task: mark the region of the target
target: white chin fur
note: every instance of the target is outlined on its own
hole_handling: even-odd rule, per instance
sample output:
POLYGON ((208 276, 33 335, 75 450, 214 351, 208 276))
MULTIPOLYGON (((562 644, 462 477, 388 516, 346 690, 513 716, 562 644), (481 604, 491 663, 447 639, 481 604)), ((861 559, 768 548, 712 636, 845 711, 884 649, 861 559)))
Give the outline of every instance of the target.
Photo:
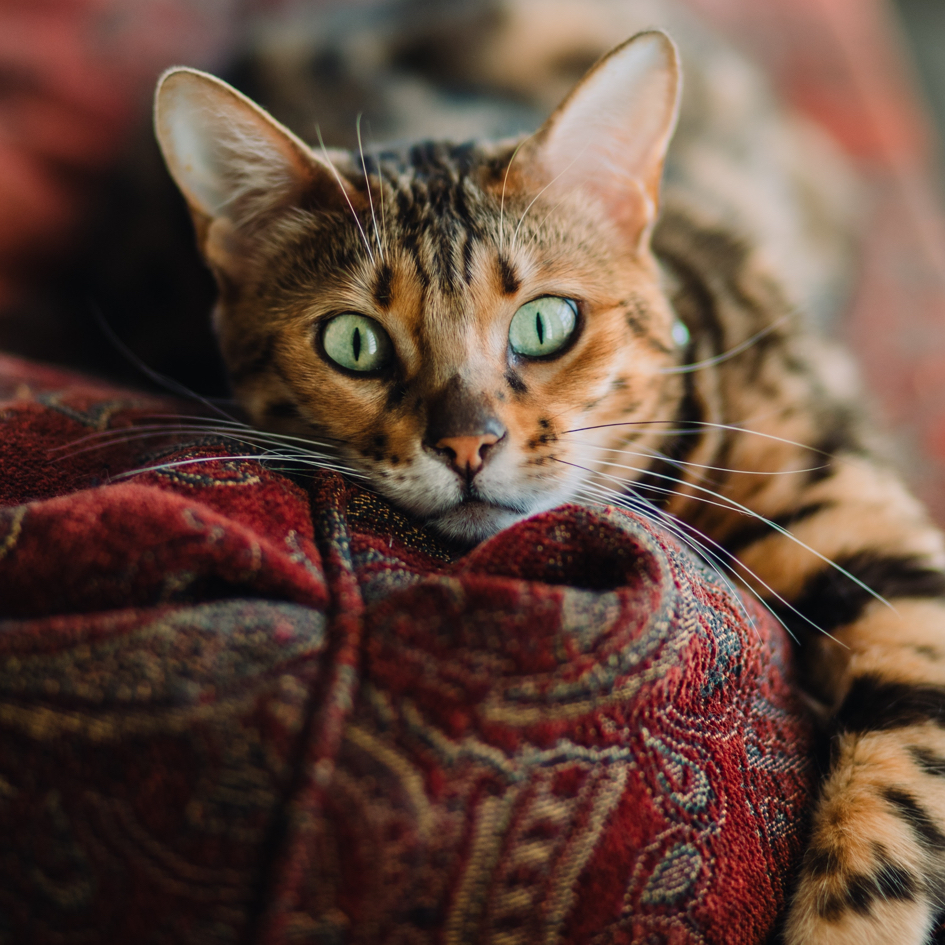
POLYGON ((481 502, 459 504, 444 514, 429 520, 428 525, 448 539, 467 544, 476 544, 527 517, 527 513, 520 513, 481 502))

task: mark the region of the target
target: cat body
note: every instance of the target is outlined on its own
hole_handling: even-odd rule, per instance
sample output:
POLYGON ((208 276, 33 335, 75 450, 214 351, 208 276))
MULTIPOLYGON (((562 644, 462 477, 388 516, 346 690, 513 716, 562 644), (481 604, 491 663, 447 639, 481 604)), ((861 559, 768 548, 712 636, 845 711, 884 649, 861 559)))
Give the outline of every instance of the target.
POLYGON ((784 936, 790 944, 925 943, 940 913, 945 865, 945 561, 942 537, 869 441, 853 373, 844 355, 808 331, 759 252, 687 203, 668 198, 658 214, 662 168, 679 109, 680 71, 677 52, 665 34, 648 31, 626 42, 594 66, 535 135, 494 143, 427 143, 370 153, 311 148, 226 84, 193 70, 170 70, 159 85, 155 124, 170 169, 192 209, 200 247, 221 289, 214 322, 235 392, 255 425, 309 441, 408 513, 458 543, 473 544, 526 516, 566 502, 613 502, 643 512, 734 572, 798 635, 809 684, 832 717, 836 735, 784 936))

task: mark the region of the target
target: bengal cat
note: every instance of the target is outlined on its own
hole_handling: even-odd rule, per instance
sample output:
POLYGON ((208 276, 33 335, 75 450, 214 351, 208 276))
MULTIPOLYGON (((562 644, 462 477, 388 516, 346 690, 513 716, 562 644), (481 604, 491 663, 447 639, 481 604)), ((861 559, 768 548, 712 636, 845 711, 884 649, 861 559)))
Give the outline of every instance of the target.
POLYGON ((943 907, 945 884, 945 556, 942 537, 891 469, 875 456, 846 357, 807 330, 753 246, 679 205, 658 206, 662 168, 679 109, 680 69, 676 49, 665 33, 638 34, 599 61, 534 136, 495 143, 422 143, 373 155, 308 146, 242 95, 211 76, 181 67, 164 74, 157 93, 156 126, 167 164, 191 207, 201 249, 220 286, 215 326, 236 394, 257 427, 314 441, 378 492, 450 539, 473 544, 527 516, 565 502, 610 502, 636 509, 684 535, 718 563, 728 563, 801 639, 810 686, 831 713, 836 735, 784 936, 790 945, 926 943, 943 907))

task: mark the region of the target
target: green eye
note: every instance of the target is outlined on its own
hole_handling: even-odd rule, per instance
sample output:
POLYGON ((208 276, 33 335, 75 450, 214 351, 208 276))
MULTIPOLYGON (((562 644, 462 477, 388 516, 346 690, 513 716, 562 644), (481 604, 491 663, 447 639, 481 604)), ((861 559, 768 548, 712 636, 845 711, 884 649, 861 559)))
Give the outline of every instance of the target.
POLYGON ((323 329, 322 342, 325 353, 340 366, 356 372, 372 372, 383 368, 391 359, 393 351, 392 344, 385 330, 373 319, 354 313, 345 313, 330 319, 323 329))
POLYGON ((554 296, 546 296, 531 301, 520 307, 513 317, 509 332, 509 339, 512 350, 517 354, 532 357, 539 357, 553 354, 564 346, 574 333, 577 322, 577 304, 571 300, 554 296))

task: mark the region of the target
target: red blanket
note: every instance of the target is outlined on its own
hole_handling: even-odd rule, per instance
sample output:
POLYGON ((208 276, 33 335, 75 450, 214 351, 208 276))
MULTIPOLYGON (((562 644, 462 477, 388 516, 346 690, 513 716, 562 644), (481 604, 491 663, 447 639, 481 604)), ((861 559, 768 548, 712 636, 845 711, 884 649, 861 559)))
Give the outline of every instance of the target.
POLYGON ((380 499, 330 473, 293 477, 261 460, 238 460, 247 448, 226 438, 164 433, 115 441, 84 439, 109 429, 141 434, 154 417, 178 406, 0 357, 0 939, 20 943, 538 943, 758 943, 768 937, 784 904, 803 837, 811 787, 810 726, 790 691, 789 650, 781 629, 665 534, 617 509, 568 507, 531 518, 461 557, 380 499), (128 469, 217 457, 120 478, 128 469))

